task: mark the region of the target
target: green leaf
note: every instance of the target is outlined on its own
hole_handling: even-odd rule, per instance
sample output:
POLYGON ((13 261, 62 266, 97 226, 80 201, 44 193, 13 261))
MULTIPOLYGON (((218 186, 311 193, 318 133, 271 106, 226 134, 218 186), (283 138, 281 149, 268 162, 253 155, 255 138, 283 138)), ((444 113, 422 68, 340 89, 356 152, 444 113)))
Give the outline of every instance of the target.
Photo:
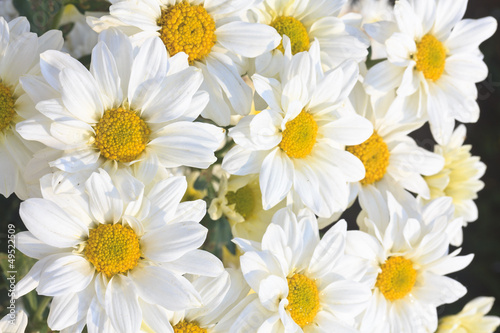
POLYGON ((21 16, 25 16, 29 21, 32 29, 30 30, 40 35, 53 28, 57 27, 59 20, 59 15, 62 14, 63 4, 63 0, 13 0, 13 4, 21 16))
POLYGON ((83 15, 86 11, 97 12, 108 12, 109 10, 110 3, 106 0, 65 0, 64 4, 73 4, 83 15))

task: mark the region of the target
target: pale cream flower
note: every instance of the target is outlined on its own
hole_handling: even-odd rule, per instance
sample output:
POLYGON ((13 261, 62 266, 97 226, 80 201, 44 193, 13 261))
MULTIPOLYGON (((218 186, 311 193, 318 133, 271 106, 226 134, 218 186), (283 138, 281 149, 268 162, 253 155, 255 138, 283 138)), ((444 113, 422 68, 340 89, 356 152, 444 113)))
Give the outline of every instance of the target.
POLYGON ((462 311, 455 315, 448 316, 444 317, 440 320, 438 329, 436 333, 493 333, 500 325, 500 318, 497 316, 489 316, 485 315, 491 310, 495 299, 492 297, 478 297, 466 304, 462 311))
MULTIPOLYGON (((424 177, 430 189, 431 199, 447 196, 452 198, 455 209, 455 217, 462 217, 464 227, 470 222, 476 221, 478 217, 478 210, 473 200, 477 198, 477 192, 483 188, 484 184, 480 179, 484 174, 487 166, 476 156, 472 156, 470 152, 472 145, 463 145, 466 135, 466 129, 464 125, 460 125, 454 132, 449 141, 442 145, 436 145, 434 151, 438 154, 444 157, 445 161, 444 167, 434 175, 424 177)), ((460 246, 462 242, 462 229, 459 229, 457 234, 453 238, 451 244, 455 246, 460 246)), ((430 201, 420 197, 424 205, 430 201)))
POLYGON ((285 205, 285 199, 269 210, 264 210, 262 204, 262 195, 259 184, 259 174, 254 174, 243 176, 228 176, 223 174, 221 180, 217 198, 213 199, 208 210, 211 219, 217 220, 224 214, 231 226, 233 236, 243 238, 260 242, 265 231, 271 220, 274 213, 285 205))

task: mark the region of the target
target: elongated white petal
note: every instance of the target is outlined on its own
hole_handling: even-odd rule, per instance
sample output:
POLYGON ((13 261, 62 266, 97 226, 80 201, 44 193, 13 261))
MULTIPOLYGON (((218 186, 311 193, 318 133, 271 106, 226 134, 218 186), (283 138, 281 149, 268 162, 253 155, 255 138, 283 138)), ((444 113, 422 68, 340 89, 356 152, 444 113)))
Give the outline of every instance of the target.
POLYGON ((173 274, 167 270, 160 267, 147 266, 131 271, 130 277, 134 283, 140 297, 150 303, 162 306, 171 311, 181 311, 188 308, 201 306, 201 298, 198 293, 187 279, 182 276, 173 274))
POLYGON ((189 252, 198 248, 202 245, 205 240, 207 232, 207 229, 198 223, 194 222, 181 222, 176 224, 167 225, 160 229, 146 234, 141 239, 141 250, 145 257, 152 260, 163 262, 169 262, 177 259, 189 252))
POLYGON ((21 203, 20 211, 20 215, 24 223, 28 229, 35 237, 52 246, 62 248, 71 247, 82 241, 85 236, 88 236, 88 229, 76 218, 69 215, 56 204, 48 200, 36 198, 33 198, 21 203))
POLYGON ((271 27, 267 25, 239 21, 235 21, 223 25, 216 30, 217 41, 230 51, 251 58, 256 57, 277 47, 281 40, 281 36, 271 27))

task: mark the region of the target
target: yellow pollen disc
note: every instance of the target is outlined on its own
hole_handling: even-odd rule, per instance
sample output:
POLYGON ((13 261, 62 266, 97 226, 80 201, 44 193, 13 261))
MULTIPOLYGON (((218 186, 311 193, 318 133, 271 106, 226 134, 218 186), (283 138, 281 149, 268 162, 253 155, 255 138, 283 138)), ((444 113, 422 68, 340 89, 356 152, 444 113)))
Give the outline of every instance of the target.
MULTIPOLYGON (((298 20, 292 17, 280 16, 271 22, 270 26, 274 27, 281 36, 285 35, 289 37, 291 44, 292 55, 309 49, 310 40, 306 29, 304 25, 298 20)), ((281 42, 277 48, 284 54, 284 48, 281 42)))
POLYGON ((417 271, 413 268, 413 264, 411 261, 400 256, 394 256, 387 259, 385 263, 380 266, 382 270, 377 277, 376 286, 382 293, 386 299, 392 301, 404 298, 404 297, 410 293, 416 281, 417 271))
POLYGON ((312 115, 303 110, 302 110, 300 114, 292 120, 287 122, 285 130, 282 133, 282 140, 278 146, 290 157, 295 158, 303 158, 310 154, 315 144, 318 130, 318 126, 312 115))
POLYGON ((98 123, 94 126, 95 134, 95 144, 103 156, 111 160, 116 160, 120 162, 130 162, 136 159, 144 150, 148 142, 151 131, 145 122, 138 116, 136 112, 122 108, 106 110, 103 116, 98 123))
POLYGON ((422 71, 426 79, 435 81, 439 79, 444 71, 446 56, 446 51, 442 43, 432 35, 425 35, 416 45, 418 50, 414 56, 417 70, 422 71))
POLYGON ((174 333, 207 333, 207 330, 203 328, 200 328, 198 324, 194 322, 191 322, 181 321, 173 327, 174 331, 174 333))
POLYGON ((98 272, 103 272, 109 278, 119 273, 124 273, 132 269, 136 266, 141 255, 139 240, 136 234, 130 227, 119 224, 101 224, 95 229, 90 230, 89 237, 84 249, 84 254, 90 263, 92 263, 98 272))
POLYGON ((10 89, 1 83, 0 84, 0 131, 2 131, 9 126, 15 115, 14 106, 15 102, 11 93, 10 89))
POLYGON ((364 166, 366 171, 364 179, 359 182, 364 185, 372 184, 382 179, 386 172, 389 162, 389 158, 390 154, 387 145, 381 137, 374 131, 370 138, 361 144, 353 146, 347 146, 346 150, 360 159, 364 166))
POLYGON ((249 218, 252 214, 255 208, 256 202, 254 195, 254 193, 251 188, 249 184, 235 191, 231 191, 227 192, 226 197, 228 205, 235 204, 235 211, 241 215, 245 219, 249 218))
POLYGON ((304 275, 300 274, 294 274, 293 276, 287 279, 289 290, 287 298, 289 303, 286 309, 290 314, 291 318, 302 328, 307 325, 313 322, 314 318, 315 318, 320 306, 318 289, 315 282, 304 275))
POLYGON ((172 6, 162 9, 161 17, 158 19, 157 23, 160 28, 160 37, 164 43, 171 57, 179 52, 185 52, 189 57, 189 63, 192 64, 196 60, 200 60, 209 54, 216 41, 215 28, 215 23, 213 19, 202 5, 192 5, 185 1, 172 6))

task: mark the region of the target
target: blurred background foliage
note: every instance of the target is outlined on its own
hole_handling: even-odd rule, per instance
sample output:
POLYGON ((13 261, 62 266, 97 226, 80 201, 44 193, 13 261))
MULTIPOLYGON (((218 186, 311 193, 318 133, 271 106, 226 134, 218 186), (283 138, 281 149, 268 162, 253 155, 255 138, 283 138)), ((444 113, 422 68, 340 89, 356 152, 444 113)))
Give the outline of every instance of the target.
MULTIPOLYGON (((475 253, 475 259, 466 269, 450 275, 468 288, 468 294, 456 303, 442 306, 437 310, 440 316, 457 313, 469 301, 478 296, 492 296, 496 298, 496 302, 490 314, 500 316, 500 174, 500 90, 500 34, 498 30, 491 38, 482 44, 481 49, 485 57, 485 61, 489 68, 489 77, 478 85, 478 100, 481 110, 481 116, 477 124, 468 124, 466 144, 472 144, 472 155, 479 156, 487 166, 487 172, 482 179, 485 183, 485 187, 480 193, 476 202, 479 209, 479 219, 464 230, 464 240, 462 254, 475 253)), ((47 31, 58 27, 61 14, 65 5, 74 4, 81 13, 88 11, 107 11, 110 3, 105 0, 12 0, 20 15, 27 17, 31 24, 32 31, 40 35, 47 31)), ((0 197, 0 265, 2 272, 0 279, 0 319, 7 313, 8 300, 7 261, 7 233, 9 224, 14 224, 18 232, 25 229, 19 217, 18 211, 20 202, 13 194, 10 198, 0 197)), ((45 323, 48 313, 46 306, 50 299, 38 296, 33 292, 23 298, 23 305, 30 314, 30 323, 27 332, 50 332, 45 323)), ((231 237, 227 221, 214 225, 208 217, 201 222, 211 229, 205 247, 220 256, 222 252, 222 245, 231 237)), ((465 18, 480 18, 486 16, 493 16, 500 22, 500 0, 470 0, 465 18)), ((34 260, 26 257, 17 250, 16 261, 17 279, 21 278, 33 264, 34 260)), ((427 149, 432 150, 432 146, 428 144, 431 137, 427 127, 414 134, 415 138, 427 149)), ((343 216, 349 221, 351 227, 355 227, 356 206, 348 210, 343 216)), ((72 27, 62 27, 65 33, 72 27)))

